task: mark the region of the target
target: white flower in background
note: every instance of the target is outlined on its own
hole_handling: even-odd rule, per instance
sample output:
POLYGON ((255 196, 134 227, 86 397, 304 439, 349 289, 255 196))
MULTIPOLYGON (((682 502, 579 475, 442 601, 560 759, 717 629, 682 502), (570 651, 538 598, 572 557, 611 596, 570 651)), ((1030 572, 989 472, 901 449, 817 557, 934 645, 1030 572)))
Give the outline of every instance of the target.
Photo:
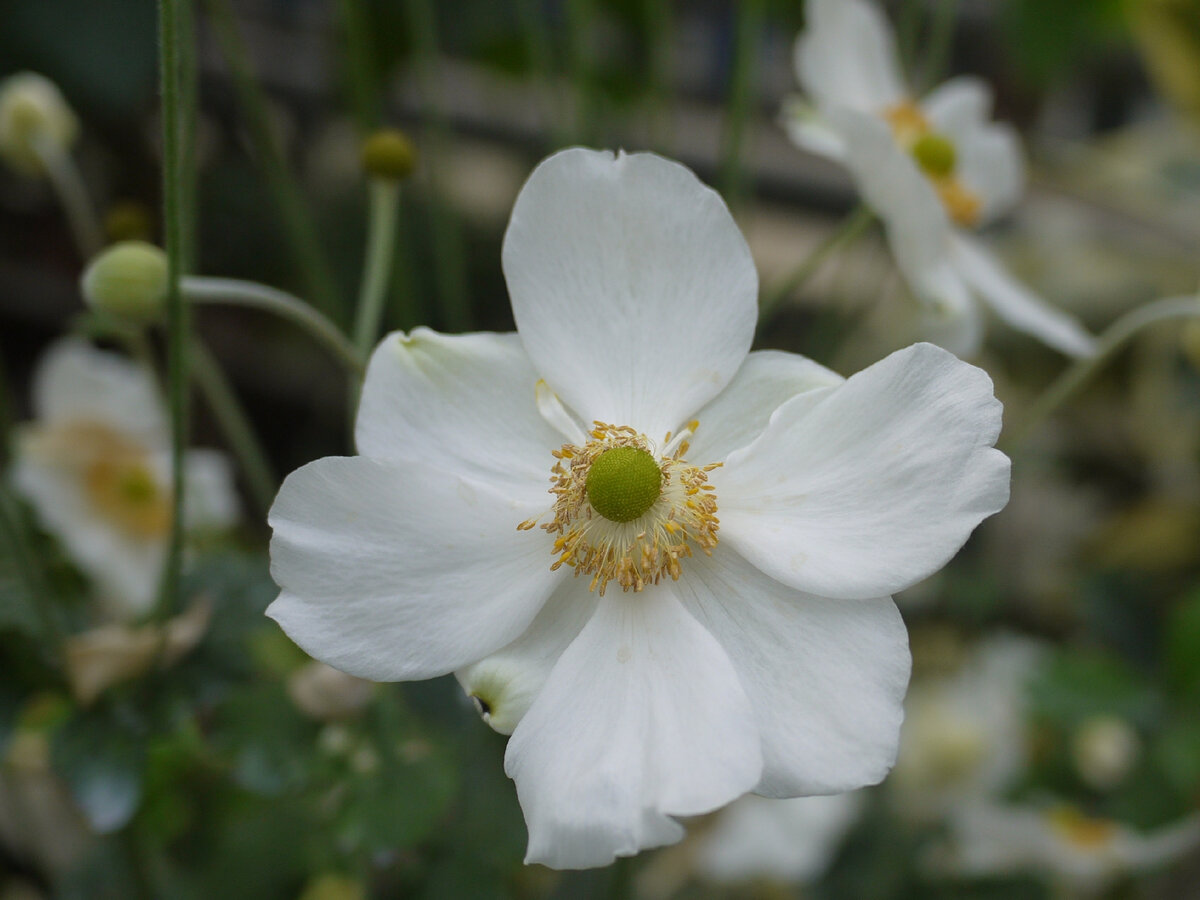
POLYGON ((446 336, 422 329, 385 338, 370 361, 355 431, 360 457, 315 460, 286 479, 272 510, 272 572, 283 591, 268 611, 311 656, 372 681, 424 679, 456 671, 496 727, 513 731, 505 757, 530 829, 527 860, 567 868, 594 866, 683 837, 675 817, 706 813, 749 791, 777 797, 845 791, 883 778, 894 758, 909 660, 905 630, 889 594, 929 575, 953 555, 979 521, 1002 507, 1008 494, 1009 461, 992 447, 1001 423, 988 376, 930 344, 911 347, 846 380, 799 355, 748 351, 756 323, 757 277, 746 245, 723 202, 686 168, 656 156, 571 149, 552 156, 534 171, 516 201, 504 243, 503 262, 519 333, 446 336))
POLYGON ((1094 789, 1103 791, 1112 789, 1124 780, 1140 756, 1142 747, 1141 740, 1137 732, 1129 722, 1120 717, 1112 715, 1098 715, 1090 717, 1081 724, 1071 737, 1071 754, 1076 770, 1084 782, 1094 789))
POLYGON ((1001 633, 983 640, 954 674, 914 682, 907 697, 898 758, 889 786, 897 793, 897 808, 907 816, 939 815, 960 804, 995 795, 1013 782, 1028 762, 1030 738, 1026 717, 1026 689, 1046 651, 1041 645, 1029 639, 1001 633))
POLYGON ((29 175, 40 175, 43 171, 43 152, 39 144, 56 153, 66 153, 79 134, 79 122, 56 85, 44 76, 30 72, 19 72, 0 81, 0 156, 14 169, 29 175))
MULTIPOLYGON (((94 583, 101 604, 119 621, 147 613, 153 602, 167 548, 171 516, 170 444, 168 423, 152 374, 125 358, 95 348, 76 338, 61 339, 46 352, 34 373, 32 402, 35 419, 19 428, 13 477, 16 488, 31 504, 42 526, 60 540, 73 560, 94 583)), ((194 449, 186 455, 187 501, 185 513, 189 531, 226 528, 235 522, 237 503, 229 461, 220 452, 194 449)))
POLYGON ((1144 835, 1114 820, 1089 817, 1072 806, 1060 805, 1041 808, 980 805, 962 809, 950 821, 948 844, 930 860, 933 867, 965 876, 1009 875, 1019 872, 1037 872, 1051 879, 1065 896, 1096 896, 1112 885, 1121 875, 1157 867, 1179 858, 1200 845, 1200 814, 1144 835))
POLYGON ((796 71, 809 102, 797 99, 786 107, 782 121, 793 141, 806 150, 838 160, 849 169, 864 198, 883 221, 895 258, 910 288, 926 307, 930 335, 961 356, 975 353, 981 344, 983 329, 977 298, 989 304, 1000 318, 1065 353, 1082 356, 1094 353, 1094 339, 1076 319, 1054 308, 1011 277, 997 259, 970 232, 994 221, 1014 207, 1024 187, 1024 169, 1017 135, 1009 126, 990 122, 991 90, 979 79, 956 76, 918 101, 901 77, 894 37, 880 9, 866 0, 809 0, 806 6, 807 27, 796 42, 796 71))
POLYGON ((759 879, 793 883, 813 881, 821 877, 829 867, 843 839, 860 816, 865 798, 859 791, 839 794, 776 800, 752 795, 741 798, 720 813, 710 831, 703 835, 696 850, 696 868, 703 877, 716 882, 733 883, 759 879))

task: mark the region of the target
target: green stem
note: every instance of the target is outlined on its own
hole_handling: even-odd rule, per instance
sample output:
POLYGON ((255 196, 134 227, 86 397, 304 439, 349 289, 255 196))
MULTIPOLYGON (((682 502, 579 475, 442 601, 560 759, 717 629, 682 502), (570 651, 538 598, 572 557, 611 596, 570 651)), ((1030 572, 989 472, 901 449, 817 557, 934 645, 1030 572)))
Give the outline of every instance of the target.
POLYGON ((1116 321, 1099 337, 1095 354, 1078 360, 1062 373, 1035 401, 1020 424, 1005 442, 1011 448, 1018 447, 1061 405, 1078 391, 1128 342, 1141 330, 1153 324, 1174 319, 1200 317, 1200 294, 1160 299, 1133 310, 1116 321))
POLYGON ((595 119, 598 104, 592 74, 592 65, 587 43, 594 17, 594 0, 566 0, 565 7, 567 32, 568 68, 575 106, 574 143, 588 145, 593 142, 596 134, 595 119))
POLYGON ((280 214, 293 259, 300 271, 315 305, 328 315, 338 319, 343 311, 340 294, 324 249, 321 244, 315 220, 289 170, 268 111, 267 99, 253 72, 248 50, 240 31, 229 0, 206 0, 214 31, 230 70, 256 153, 263 168, 267 183, 280 214))
POLYGON ((744 0, 736 6, 737 14, 731 76, 722 146, 719 181, 724 196, 732 208, 740 204, 745 187, 744 175, 741 163, 754 90, 754 75, 765 11, 765 0, 744 0))
POLYGON ((159 595, 154 611, 154 620, 164 622, 179 606, 183 555, 185 486, 184 459, 188 440, 189 396, 188 344, 190 331, 189 312, 180 289, 185 233, 184 185, 182 175, 182 123, 187 114, 182 107, 181 76, 181 18, 187 15, 181 11, 191 0, 159 0, 160 75, 162 111, 163 205, 164 244, 168 259, 168 288, 166 304, 168 402, 171 415, 172 512, 167 554, 159 595))
POLYGON ((89 260, 102 249, 104 244, 103 233, 80 172, 72 157, 56 143, 46 140, 34 140, 33 147, 62 206, 77 248, 84 260, 89 260))
POLYGON ((763 298, 760 304, 759 322, 763 323, 784 299, 792 294, 814 274, 831 254, 853 242, 866 231, 876 218, 873 211, 864 205, 860 205, 844 218, 837 228, 824 238, 794 271, 763 298))
POLYGON ((233 279, 191 276, 184 278, 181 285, 183 294, 191 304, 225 304, 255 308, 270 312, 299 326, 325 347, 355 376, 361 377, 364 372, 364 361, 354 346, 330 320, 297 297, 280 290, 252 282, 233 279))
POLYGON ((25 535, 25 523, 18 504, 4 481, 0 481, 0 545, 7 544, 9 551, 8 556, 15 561, 18 576, 25 585, 31 620, 36 622, 44 642, 56 660, 63 640, 63 632, 54 611, 55 594, 47 577, 40 567, 36 556, 25 535))
POLYGON ((531 64, 532 74, 536 85, 545 91, 546 104, 542 112, 544 133, 548 134, 552 149, 556 149, 567 144, 567 131, 564 126, 565 118, 561 111, 562 100, 555 74, 551 49, 552 41, 546 18, 540 0, 517 0, 516 11, 521 33, 524 37, 531 64))
POLYGON ((271 507, 278 483, 268 458, 245 411, 216 359, 200 341, 195 340, 191 348, 192 370, 196 384, 223 433, 230 448, 238 460, 256 508, 265 517, 271 507))
POLYGON ((370 39, 370 26, 367 10, 362 0, 340 0, 339 7, 342 28, 345 40, 345 51, 343 55, 347 67, 346 78, 352 107, 359 129, 365 133, 378 128, 380 121, 380 108, 377 85, 377 66, 373 46, 370 39))
POLYGON ((372 178, 369 185, 368 238, 354 332, 354 343, 361 358, 366 358, 378 337, 394 256, 400 193, 400 182, 390 179, 372 178))
POLYGON ((649 136, 649 146, 667 153, 673 141, 671 76, 672 62, 671 52, 673 33, 671 4, 666 0, 646 0, 650 59, 649 64, 648 103, 650 119, 649 136))
POLYGON ((181 204, 183 211, 180 242, 181 274, 195 270, 198 251, 197 238, 198 226, 196 214, 196 202, 198 194, 198 168, 196 154, 196 145, 198 114, 198 69, 196 39, 196 17, 191 0, 179 7, 179 83, 181 114, 180 188, 181 204))
POLYGON ((957 15, 957 0, 941 0, 933 16, 923 65, 920 72, 913 72, 914 86, 919 95, 941 80, 949 58, 954 35, 954 27, 957 15))
POLYGON ((438 55, 438 38, 433 6, 428 0, 405 0, 406 21, 413 38, 414 75, 425 112, 426 152, 422 155, 427 162, 429 207, 433 242, 434 275, 445 326, 449 331, 464 331, 470 328, 471 318, 465 277, 466 261, 462 246, 462 237, 442 186, 440 166, 448 155, 449 133, 434 72, 438 55))

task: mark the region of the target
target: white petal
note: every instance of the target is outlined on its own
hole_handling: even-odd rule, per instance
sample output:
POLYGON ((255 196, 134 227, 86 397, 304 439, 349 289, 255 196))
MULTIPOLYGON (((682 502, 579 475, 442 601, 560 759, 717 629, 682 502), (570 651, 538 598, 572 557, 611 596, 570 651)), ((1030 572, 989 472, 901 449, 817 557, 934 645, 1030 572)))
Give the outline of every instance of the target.
POLYGON ((685 611, 668 586, 659 585, 640 593, 610 593, 598 602, 594 616, 560 658, 540 694, 510 739, 504 765, 515 782, 530 834, 526 862, 539 862, 558 868, 580 868, 603 865, 639 850, 679 840, 683 830, 669 817, 701 814, 723 805, 753 787, 759 780, 762 764, 753 712, 726 654, 710 634, 685 611))
POLYGON ((785 352, 768 350, 752 352, 724 391, 695 415, 700 425, 691 439, 687 459, 702 464, 724 460, 730 453, 754 440, 766 426, 771 414, 782 404, 798 394, 839 384, 844 380, 840 375, 803 356, 785 352))
POLYGON ((549 507, 548 480, 553 459, 549 453, 564 441, 538 414, 534 391, 538 379, 517 335, 484 333, 447 336, 422 327, 407 335, 397 332, 387 336, 373 353, 363 387, 354 437, 360 454, 379 459, 424 461, 445 469, 517 490, 523 499, 533 492, 544 506, 549 507))
POLYGON ((516 201, 503 246, 503 265, 519 332, 538 372, 586 424, 594 420, 633 426, 656 441, 677 428, 729 381, 749 350, 757 314, 757 277, 748 247, 719 195, 702 184, 688 168, 651 154, 619 155, 576 148, 556 154, 537 166, 516 201))
POLYGON ((991 447, 1000 431, 1001 409, 986 373, 929 344, 919 344, 897 352, 820 395, 801 395, 780 408, 757 441, 733 454, 709 476, 719 501, 720 537, 770 576, 801 590, 828 597, 863 598, 888 595, 916 583, 946 564, 981 520, 1002 508, 1008 499, 1009 460, 991 447))
POLYGON ((980 127, 990 120, 992 105, 992 92, 990 86, 982 79, 972 76, 957 76, 942 83, 921 100, 920 107, 935 131, 956 139, 980 127))
POLYGON ((921 339, 934 343, 963 359, 970 359, 979 353, 983 343, 985 322, 980 304, 971 294, 962 279, 950 264, 944 264, 922 274, 915 282, 925 288, 911 288, 915 293, 927 299, 920 303, 918 333, 921 339), (937 297, 937 301, 930 301, 928 297, 937 297))
POLYGON ((184 467, 185 471, 185 504, 184 519, 188 529, 228 529, 237 523, 239 510, 239 503, 234 484, 233 468, 228 457, 219 451, 204 449, 193 449, 186 452, 184 467))
POLYGON ((465 693, 476 700, 485 721, 495 730, 510 735, 534 701, 558 659, 591 617, 596 605, 597 595, 588 590, 588 578, 569 578, 563 582, 520 638, 497 652, 455 674, 465 693))
POLYGON ((779 121, 791 141, 800 148, 816 155, 839 161, 844 158, 845 148, 841 136, 823 119, 815 108, 802 98, 795 96, 785 98, 779 121))
POLYGON ((473 663, 511 642, 526 630, 562 575, 550 572, 550 539, 541 530, 517 531, 517 525, 532 511, 494 487, 418 463, 330 457, 306 465, 286 478, 270 514, 272 575, 283 591, 268 610, 293 640, 313 656, 344 671, 376 681, 430 678, 473 663))
POLYGON ((687 608, 725 649, 753 705, 762 741, 764 776, 755 791, 773 797, 834 793, 880 782, 895 762, 903 713, 902 703, 910 669, 907 632, 892 599, 833 600, 802 593, 769 578, 726 546, 718 546, 710 559, 701 555, 689 560, 676 587, 687 608))
POLYGON ((1096 352, 1096 340, 1076 318, 1053 307, 1008 274, 997 260, 978 241, 959 235, 953 242, 956 264, 966 282, 988 303, 998 316, 1014 328, 1035 336, 1050 346, 1072 356, 1090 356, 1096 352))
POLYGON ((876 5, 862 0, 809 0, 805 7, 806 29, 797 39, 795 47, 795 67, 800 84, 819 109, 825 112, 841 107, 875 114, 906 99, 906 91, 898 64, 894 38, 887 20, 876 5))
POLYGON ((41 526, 61 540, 71 558, 94 583, 101 603, 118 619, 131 619, 146 613, 154 602, 166 550, 163 538, 141 538, 129 535, 98 513, 86 495, 81 474, 72 468, 42 461, 31 439, 32 431, 24 431, 19 438, 19 450, 13 472, 14 488, 30 502, 41 526))
POLYGON ((158 447, 167 444, 169 432, 164 410, 152 373, 119 355, 97 349, 77 338, 65 338, 52 345, 43 355, 33 376, 33 408, 38 419, 47 424, 64 424, 74 422, 96 422, 148 447, 158 447))

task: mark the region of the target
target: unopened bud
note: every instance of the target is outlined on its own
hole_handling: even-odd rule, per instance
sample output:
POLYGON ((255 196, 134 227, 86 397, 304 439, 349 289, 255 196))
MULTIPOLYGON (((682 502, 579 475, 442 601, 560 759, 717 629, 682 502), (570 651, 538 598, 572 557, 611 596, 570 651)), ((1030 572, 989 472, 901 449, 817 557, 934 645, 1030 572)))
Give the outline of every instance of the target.
POLYGON ((368 174, 375 177, 392 180, 402 180, 410 175, 416 164, 416 150, 407 137, 398 130, 385 129, 373 133, 364 143, 362 151, 363 167, 368 174))
POLYGON ((1114 787, 1123 781, 1136 761, 1141 749, 1140 739, 1132 727, 1122 719, 1112 716, 1096 716, 1086 721, 1072 737, 1072 756, 1080 776, 1089 786, 1101 790, 1106 790, 1114 787))
POLYGON ((163 309, 168 287, 168 264, 166 255, 159 247, 140 241, 123 241, 101 252, 89 264, 81 277, 81 289, 86 302, 93 308, 121 318, 139 321, 149 321, 159 317, 163 309))
POLYGON ((65 152, 76 139, 79 128, 78 120, 55 84, 43 76, 30 72, 20 72, 0 81, 0 156, 15 169, 29 175, 40 175, 44 169, 38 146, 40 142, 65 152))

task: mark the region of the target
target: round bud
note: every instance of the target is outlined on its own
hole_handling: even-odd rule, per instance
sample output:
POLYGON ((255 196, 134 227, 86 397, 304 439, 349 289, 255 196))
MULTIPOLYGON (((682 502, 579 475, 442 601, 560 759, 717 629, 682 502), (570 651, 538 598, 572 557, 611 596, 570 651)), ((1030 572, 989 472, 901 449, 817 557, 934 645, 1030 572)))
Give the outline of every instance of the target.
POLYGON ((595 511, 608 520, 620 523, 632 522, 649 510, 661 493, 662 475, 659 465, 650 453, 637 447, 622 446, 603 451, 593 462, 586 479, 587 498, 595 511))
POLYGON ((85 300, 92 308, 126 319, 146 321, 155 319, 161 315, 168 288, 168 264, 166 255, 159 247, 140 241, 124 241, 108 248, 92 259, 81 277, 81 289, 85 300))
POLYGON ((911 152, 920 167, 928 174, 935 177, 944 177, 953 173, 957 163, 955 146, 947 137, 936 133, 928 132, 917 139, 911 148, 911 152))
POLYGON ((38 146, 40 142, 65 152, 75 140, 79 129, 78 120, 55 84, 43 76, 30 72, 20 72, 0 81, 0 156, 15 169, 29 175, 40 175, 44 168, 38 146))
POLYGON ((394 180, 402 180, 410 175, 416 164, 416 150, 407 137, 399 130, 385 129, 374 133, 364 142, 362 152, 363 167, 369 175, 379 178, 394 180))

